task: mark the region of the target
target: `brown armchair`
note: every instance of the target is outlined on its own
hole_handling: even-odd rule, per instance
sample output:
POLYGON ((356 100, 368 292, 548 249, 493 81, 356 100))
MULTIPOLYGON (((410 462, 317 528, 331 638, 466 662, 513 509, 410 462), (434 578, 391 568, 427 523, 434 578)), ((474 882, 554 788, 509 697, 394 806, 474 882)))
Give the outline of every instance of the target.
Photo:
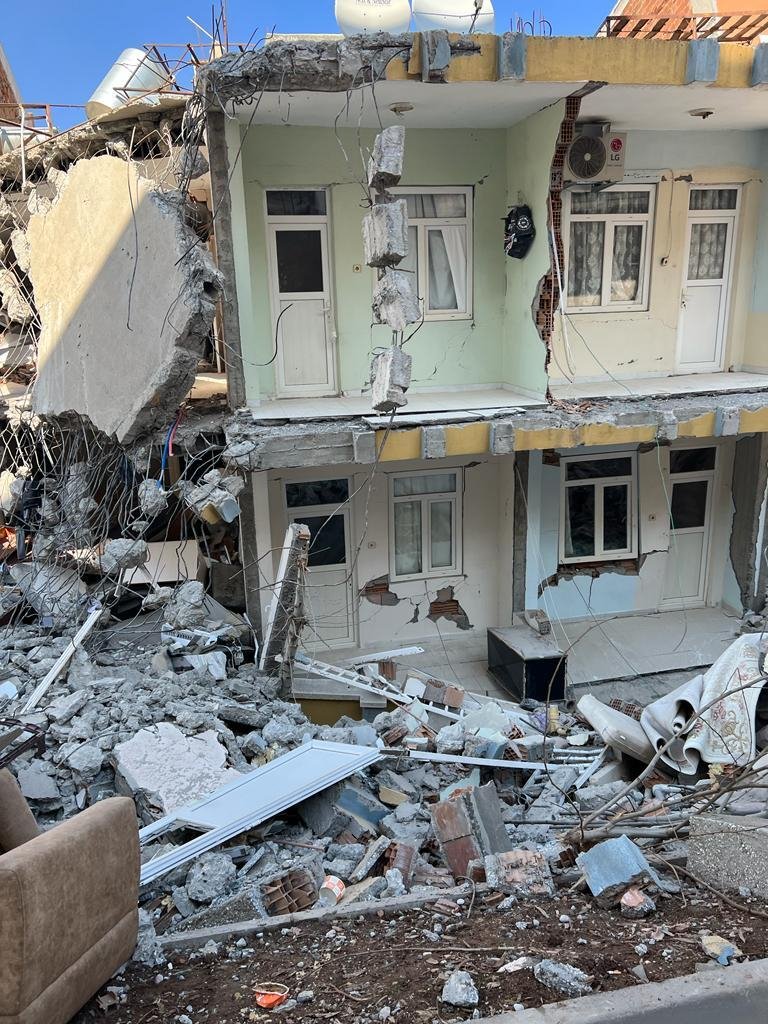
POLYGON ((65 1024, 132 954, 137 940, 138 917, 137 907, 140 855, 134 802, 124 797, 105 800, 42 834, 11 773, 4 769, 0 774, 0 1024, 65 1024))

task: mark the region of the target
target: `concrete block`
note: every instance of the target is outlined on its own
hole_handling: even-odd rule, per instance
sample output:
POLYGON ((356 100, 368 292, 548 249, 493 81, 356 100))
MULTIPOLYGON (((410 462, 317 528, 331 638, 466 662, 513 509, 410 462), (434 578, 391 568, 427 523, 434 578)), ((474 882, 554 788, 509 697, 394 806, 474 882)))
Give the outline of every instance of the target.
POLYGON ((357 464, 373 464, 376 457, 375 432, 371 430, 353 432, 352 437, 352 441, 354 461, 357 464))
POLYGON ((716 888, 736 891, 741 887, 747 887, 757 896, 768 897, 768 818, 719 814, 694 815, 691 819, 688 866, 693 873, 716 888))
POLYGON ((618 902, 623 892, 630 887, 650 881, 659 883, 658 875, 650 865, 637 845, 625 835, 600 842, 590 850, 578 855, 575 863, 584 874, 588 887, 599 903, 604 906, 611 906, 618 902))
POLYGON ((376 136, 373 152, 368 164, 368 181, 370 186, 378 191, 383 191, 398 184, 403 172, 405 136, 405 126, 395 125, 386 128, 376 136))
POLYGON ((751 85, 754 88, 768 88, 768 43, 759 43, 753 50, 753 59, 751 85))
POLYGON ((395 331, 403 331, 408 325, 419 322, 422 318, 422 314, 415 288, 414 274, 403 271, 388 269, 379 279, 374 289, 372 304, 374 323, 387 324, 395 331))
POLYGON ((550 897, 555 895, 554 882, 548 861, 541 852, 524 849, 515 849, 506 852, 485 856, 484 861, 486 880, 490 887, 511 895, 526 896, 550 897))
POLYGON ((720 407, 716 409, 715 428, 715 436, 719 437, 734 436, 738 434, 739 430, 741 410, 739 406, 732 407, 720 407))
POLYGON ((384 352, 375 354, 372 365, 373 382, 372 387, 372 402, 374 410, 378 412, 390 412, 407 404, 405 395, 411 379, 411 356, 406 353, 398 345, 393 345, 384 352))
POLYGON ((712 84, 716 81, 718 76, 720 52, 719 43, 716 39, 708 38, 689 40, 688 45, 685 79, 684 85, 700 84, 712 84))
POLYGON ((509 32, 502 35, 499 40, 498 61, 498 76, 500 80, 510 80, 521 81, 525 79, 526 73, 526 37, 525 33, 509 32))
POLYGON ((422 81, 427 82, 433 81, 438 82, 445 81, 445 74, 451 63, 451 50, 448 32, 444 30, 422 32, 421 37, 422 81))
POLYGON ((407 204, 405 198, 388 202, 376 203, 364 217, 362 227, 364 258, 367 265, 373 267, 394 267, 408 254, 408 225, 407 204))

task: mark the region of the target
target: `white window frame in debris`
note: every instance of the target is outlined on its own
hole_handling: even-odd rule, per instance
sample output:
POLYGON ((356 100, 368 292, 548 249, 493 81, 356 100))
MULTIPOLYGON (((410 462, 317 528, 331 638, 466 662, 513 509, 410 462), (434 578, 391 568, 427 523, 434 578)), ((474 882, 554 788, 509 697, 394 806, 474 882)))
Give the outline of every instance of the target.
POLYGON ((399 264, 398 269, 415 273, 417 291, 426 321, 465 320, 473 318, 473 190, 471 186, 435 186, 431 187, 400 187, 389 190, 400 198, 415 197, 415 203, 409 202, 408 220, 409 228, 409 255, 399 264), (450 204, 447 198, 440 204, 440 197, 460 196, 464 201, 464 216, 449 216, 439 208, 450 204), (438 270, 438 261, 442 261, 443 273, 438 270))
POLYGON ((622 560, 636 557, 638 552, 637 485, 637 460, 635 452, 618 451, 607 453, 561 457, 560 564, 592 563, 598 561, 622 560), (573 526, 569 513, 571 490, 579 487, 592 487, 594 492, 593 499, 593 521, 594 552, 586 554, 567 554, 571 547, 573 526), (621 548, 606 548, 604 533, 604 511, 606 503, 606 490, 613 487, 627 488, 627 545, 621 548), (569 479, 569 467, 579 463, 602 463, 607 467, 604 475, 569 479), (630 468, 628 473, 610 472, 610 461, 626 460, 630 468))
MULTIPOLYGON (((655 200, 655 186, 650 184, 621 184, 597 192, 569 191, 564 193, 563 214, 563 231, 565 258, 564 279, 566 290, 566 309, 569 314, 645 310, 649 308, 651 252, 652 248, 655 200), (592 225, 597 232, 602 224, 602 254, 596 291, 578 297, 573 294, 576 257, 579 243, 574 225, 592 225), (620 244, 621 232, 626 236, 640 228, 640 244, 637 265, 637 290, 632 298, 626 296, 627 283, 614 273, 614 246, 620 244), (617 193, 642 194, 647 195, 647 210, 640 212, 601 212, 601 208, 617 193)), ((635 279, 633 275, 627 282, 631 288, 635 279)), ((582 239, 582 245, 586 245, 588 240, 582 239)))
POLYGON ((461 467, 391 474, 389 482, 390 578, 395 582, 461 574, 462 554, 462 514, 460 497, 463 492, 463 471, 461 467), (449 557, 435 558, 433 528, 434 514, 438 505, 449 505, 450 538, 447 542, 449 546, 449 557), (405 518, 401 520, 397 510, 407 505, 418 507, 418 522, 411 531, 412 551, 406 550, 397 543, 407 525, 405 518), (407 569, 403 562, 410 556, 419 562, 407 569), (451 477, 454 483, 453 489, 449 486, 451 477))

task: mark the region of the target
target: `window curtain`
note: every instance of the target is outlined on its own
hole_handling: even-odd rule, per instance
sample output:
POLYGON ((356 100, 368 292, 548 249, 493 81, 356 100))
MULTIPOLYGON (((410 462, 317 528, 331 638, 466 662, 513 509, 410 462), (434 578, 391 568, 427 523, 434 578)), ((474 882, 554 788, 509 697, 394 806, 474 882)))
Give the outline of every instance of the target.
POLYGON ((600 305, 601 301, 602 270, 605 227, 605 222, 591 222, 577 221, 571 223, 568 268, 568 298, 574 305, 581 306, 600 305))
POLYGON ((634 225, 615 225, 614 230, 611 287, 611 300, 619 302, 632 302, 638 298, 640 264, 642 245, 643 229, 641 225, 634 225))
POLYGON ((428 229, 429 295, 430 310, 453 310, 460 311, 466 309, 466 282, 467 272, 466 235, 463 227, 452 226, 428 229))
POLYGON ((422 522, 421 518, 422 506, 421 501, 404 501, 395 503, 394 508, 394 527, 395 569, 397 576, 420 573, 422 569, 422 522))
POLYGON ((691 236, 689 256, 688 275, 688 280, 706 280, 719 279, 723 277, 727 239, 728 225, 724 223, 693 223, 691 230, 691 236))
POLYGON ((693 189, 690 194, 689 209, 694 210, 732 210, 736 208, 737 194, 737 189, 693 189))
POLYGON ((466 198, 464 194, 420 193, 405 196, 407 204, 408 217, 419 218, 449 218, 466 216, 466 198))

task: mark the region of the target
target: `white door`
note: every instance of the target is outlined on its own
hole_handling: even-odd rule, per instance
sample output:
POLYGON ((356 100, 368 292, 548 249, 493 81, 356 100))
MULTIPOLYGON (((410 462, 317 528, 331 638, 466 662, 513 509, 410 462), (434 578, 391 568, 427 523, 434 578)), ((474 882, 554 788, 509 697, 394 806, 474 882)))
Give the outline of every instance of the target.
POLYGON ((712 496, 717 451, 715 447, 673 449, 670 453, 671 510, 670 521, 670 544, 666 565, 662 603, 667 607, 680 606, 690 607, 705 604, 710 545, 712 496))
MULTIPOLYGON (((276 393, 283 398, 337 394, 335 363, 335 341, 327 223, 324 191, 288 192, 271 190, 267 193, 268 205, 277 196, 323 196, 322 215, 270 215, 268 206, 268 240, 272 310, 272 335, 276 350, 276 393)), ((281 209, 289 207, 287 200, 282 200, 281 209)))
POLYGON ((686 258, 681 298, 678 352, 678 372, 687 373, 723 370, 732 268, 732 258, 739 190, 735 187, 723 188, 694 188, 690 189, 686 239, 686 258))
POLYGON ((355 640, 354 591, 349 506, 339 507, 346 499, 321 504, 290 507, 292 495, 328 495, 342 484, 348 489, 347 480, 329 480, 287 485, 289 522, 303 523, 309 527, 311 535, 305 601, 306 624, 303 634, 303 645, 321 659, 323 649, 351 645, 355 640))

